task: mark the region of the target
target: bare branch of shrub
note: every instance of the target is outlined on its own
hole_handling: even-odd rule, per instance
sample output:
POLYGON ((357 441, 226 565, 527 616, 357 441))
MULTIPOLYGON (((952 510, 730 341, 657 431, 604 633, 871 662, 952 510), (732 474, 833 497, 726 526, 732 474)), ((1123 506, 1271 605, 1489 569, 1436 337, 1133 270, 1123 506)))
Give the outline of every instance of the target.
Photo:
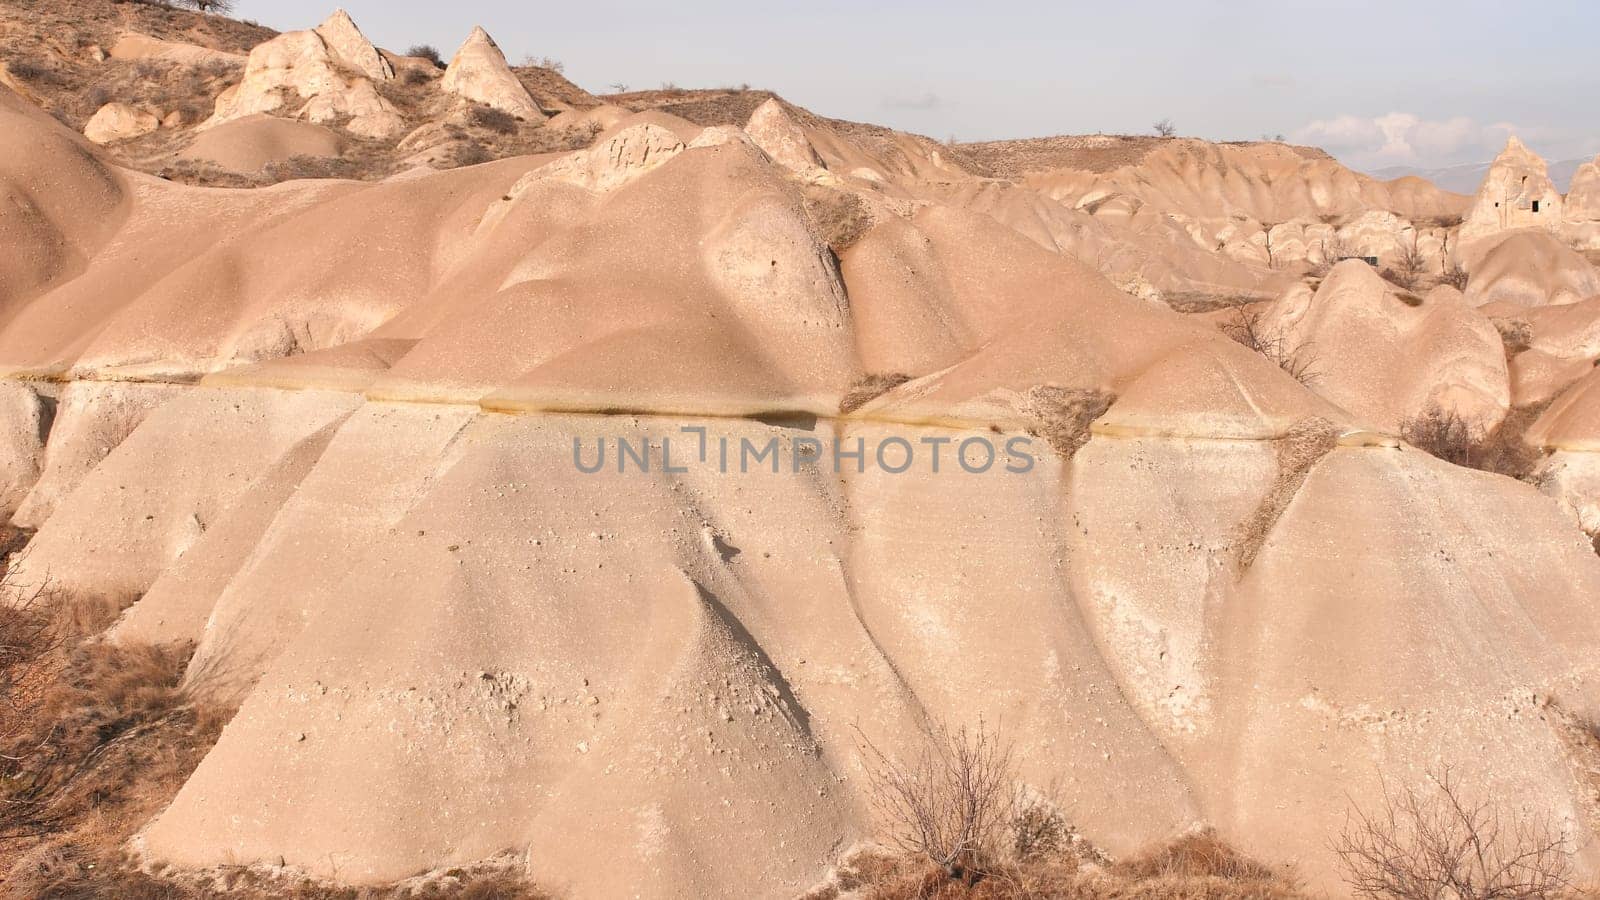
POLYGON ((1385 782, 1381 804, 1369 810, 1353 806, 1333 846, 1355 896, 1387 900, 1436 900, 1447 897, 1463 900, 1542 900, 1560 895, 1569 886, 1572 851, 1564 834, 1546 817, 1523 814, 1509 814, 1487 799, 1469 798, 1457 775, 1447 766, 1429 774, 1425 787, 1394 790, 1385 782))
POLYGON ((1318 357, 1313 346, 1308 342, 1291 347, 1281 333, 1267 326, 1264 312, 1259 309, 1240 308, 1233 319, 1220 326, 1225 335, 1249 349, 1265 357, 1303 385, 1312 386, 1321 376, 1318 357))
POLYGON ((1170 118, 1163 118, 1152 125, 1152 130, 1159 136, 1163 138, 1170 138, 1176 135, 1176 127, 1170 118))
POLYGON ((1017 788, 1011 745, 980 719, 974 729, 963 725, 953 729, 942 723, 929 724, 921 735, 920 745, 904 758, 893 757, 879 749, 857 729, 859 751, 867 768, 871 801, 889 831, 890 839, 905 852, 916 854, 939 866, 948 878, 970 881, 981 876, 987 864, 998 857, 1012 814, 1017 788))
POLYGON ((1416 289, 1426 269, 1426 262, 1418 246, 1418 236, 1413 232, 1409 241, 1401 239, 1399 249, 1394 258, 1394 264, 1391 272, 1396 282, 1407 289, 1416 289))
POLYGON ((1358 256, 1357 249, 1335 232, 1320 241, 1322 253, 1322 262, 1314 268, 1314 273, 1320 276, 1325 276, 1337 263, 1346 259, 1358 256))

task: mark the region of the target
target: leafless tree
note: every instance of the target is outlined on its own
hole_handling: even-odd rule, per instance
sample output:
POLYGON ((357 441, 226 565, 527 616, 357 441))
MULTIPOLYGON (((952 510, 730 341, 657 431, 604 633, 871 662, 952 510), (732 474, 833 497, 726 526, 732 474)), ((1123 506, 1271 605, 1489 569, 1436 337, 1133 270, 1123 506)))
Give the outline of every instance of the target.
POLYGON ((1304 343, 1291 347, 1281 333, 1269 327, 1261 310, 1241 308, 1232 320, 1223 324, 1221 328, 1224 334, 1247 348, 1264 356, 1302 384, 1309 386, 1319 380, 1318 359, 1312 344, 1304 343))
POLYGON ((1164 138, 1169 138, 1175 136, 1176 132, 1176 127, 1172 121, 1168 118, 1163 118, 1152 126, 1157 135, 1164 138))
POLYGON ((1426 268, 1426 262, 1419 249, 1417 235, 1413 232, 1409 239, 1402 238, 1399 243, 1399 249, 1394 258, 1393 272, 1399 284, 1409 289, 1416 289, 1426 268))
POLYGON ((225 14, 231 11, 233 7, 233 0, 170 0, 174 5, 185 6, 204 12, 208 12, 220 14, 225 14))
POLYGON ((1359 897, 1390 900, 1543 900, 1560 896, 1570 885, 1571 850, 1565 837, 1547 818, 1526 814, 1509 816, 1488 800, 1470 799, 1449 766, 1429 774, 1427 786, 1393 791, 1384 783, 1382 804, 1371 811, 1352 806, 1343 829, 1333 844, 1352 892, 1359 897))
POLYGON ((1356 248, 1335 232, 1320 241, 1323 261, 1316 271, 1320 275, 1324 275, 1339 262, 1357 255, 1356 248))
POLYGON ((1440 282, 1449 285, 1464 292, 1468 283, 1468 272, 1457 260, 1447 260, 1440 282))
POLYGON ((922 732, 920 746, 903 758, 893 757, 879 749, 858 731, 858 748, 868 772, 871 802, 900 849, 924 857, 941 868, 949 878, 971 879, 982 874, 985 863, 999 855, 1012 822, 1017 789, 1011 746, 981 720, 973 730, 964 725, 953 729, 942 723, 933 723, 922 732))

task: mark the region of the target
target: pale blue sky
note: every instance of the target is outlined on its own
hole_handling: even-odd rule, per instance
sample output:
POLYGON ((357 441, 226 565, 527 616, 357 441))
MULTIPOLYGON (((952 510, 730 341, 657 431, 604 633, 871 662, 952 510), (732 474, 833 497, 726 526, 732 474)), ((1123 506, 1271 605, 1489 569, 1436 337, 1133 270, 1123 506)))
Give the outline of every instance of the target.
MULTIPOLYGON (((1403 0, 1172 2, 861 2, 726 2, 722 0, 547 2, 429 2, 341 0, 371 40, 392 50, 430 42, 448 58, 474 24, 483 24, 514 62, 526 55, 559 58, 573 82, 598 93, 617 81, 638 89, 671 81, 688 88, 750 82, 821 114, 965 140, 1096 132, 1144 132, 1158 118, 1171 117, 1183 135, 1238 140, 1280 133, 1325 147, 1358 169, 1395 165, 1435 166, 1491 158, 1509 126, 1550 160, 1594 156, 1600 149, 1600 70, 1592 45, 1600 29, 1600 4, 1589 0, 1410 2, 1403 0)), ((283 30, 313 26, 331 10, 330 0, 238 0, 236 15, 283 30)))

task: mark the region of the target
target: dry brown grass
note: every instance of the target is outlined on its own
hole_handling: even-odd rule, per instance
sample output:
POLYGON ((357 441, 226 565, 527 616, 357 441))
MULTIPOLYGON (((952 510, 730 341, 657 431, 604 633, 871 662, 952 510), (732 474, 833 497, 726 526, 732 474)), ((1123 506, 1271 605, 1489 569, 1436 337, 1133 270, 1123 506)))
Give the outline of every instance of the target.
POLYGON ((911 376, 901 373, 870 373, 862 376, 851 385, 839 403, 839 414, 844 415, 852 413, 883 394, 911 380, 911 376))
POLYGON ((1512 318, 1497 318, 1492 320, 1503 342, 1505 355, 1509 359, 1530 348, 1533 335, 1531 324, 1526 319, 1512 318))
POLYGON ((1176 312, 1187 314, 1199 314, 1242 307, 1259 302, 1266 298, 1251 295, 1228 293, 1216 293, 1201 291, 1175 291, 1162 293, 1161 300, 1176 312))
POLYGON ((803 190, 804 210, 815 231, 836 255, 843 253, 857 242, 874 225, 874 218, 866 203, 855 193, 815 184, 806 184, 803 190))
POLYGON ((467 113, 467 122, 469 126, 482 129, 500 135, 511 135, 517 133, 520 123, 518 118, 504 111, 484 105, 474 104, 467 113))
POLYGON ((228 82, 212 71, 186 72, 184 67, 150 61, 92 60, 89 48, 94 45, 108 51, 123 30, 239 53, 277 34, 272 30, 220 16, 206 15, 157 4, 116 3, 111 0, 10 0, 0 5, 0 56, 9 62, 14 73, 20 63, 39 73, 31 82, 46 109, 77 131, 107 99, 158 105, 165 111, 201 106, 208 112, 214 97, 228 82))
POLYGON ((1249 518, 1239 525, 1233 541, 1236 562, 1241 572, 1250 567, 1272 529, 1305 482, 1313 466, 1335 448, 1339 429, 1323 417, 1315 416, 1300 420, 1273 444, 1278 470, 1271 488, 1249 518))
POLYGON ((121 853, 85 854, 79 850, 59 854, 40 866, 49 876, 0 888, 0 895, 17 900, 150 900, 418 900, 546 900, 553 896, 532 886, 517 873, 500 870, 456 870, 428 880, 422 885, 407 883, 386 886, 344 887, 303 878, 259 875, 243 868, 208 874, 206 879, 184 876, 169 878, 143 870, 121 853))
POLYGON ((601 104, 599 98, 568 80, 560 71, 548 66, 523 64, 512 68, 513 72, 539 106, 547 111, 553 111, 564 108, 591 109, 601 104))
POLYGON ((1121 863, 1108 864, 1087 860, 1072 851, 995 864, 978 880, 949 879, 939 867, 912 856, 865 848, 849 855, 837 867, 830 882, 805 895, 804 900, 834 900, 847 894, 866 900, 1135 900, 1297 900, 1305 896, 1292 870, 1278 871, 1249 859, 1209 832, 1196 832, 1156 846, 1121 863))
MULTIPOLYGON (((168 879, 145 871, 125 852, 128 839, 168 803, 211 748, 232 713, 184 684, 191 646, 109 642, 99 637, 125 606, 105 599, 68 596, 48 583, 21 584, 8 556, 0 571, 0 668, 0 897, 4 900, 170 900, 299 898, 303 900, 395 900, 421 896, 470 900, 518 900, 545 897, 518 874, 492 865, 446 871, 383 888, 344 888, 237 867, 168 879)), ((0 535, 7 549, 24 536, 11 530, 0 535)))
POLYGON ((1029 390, 1026 399, 1026 411, 1034 422, 1029 434, 1045 438, 1055 452, 1064 459, 1069 459, 1089 440, 1092 423, 1106 412, 1115 399, 1114 395, 1106 391, 1088 388, 1065 388, 1049 385, 1038 385, 1029 390))

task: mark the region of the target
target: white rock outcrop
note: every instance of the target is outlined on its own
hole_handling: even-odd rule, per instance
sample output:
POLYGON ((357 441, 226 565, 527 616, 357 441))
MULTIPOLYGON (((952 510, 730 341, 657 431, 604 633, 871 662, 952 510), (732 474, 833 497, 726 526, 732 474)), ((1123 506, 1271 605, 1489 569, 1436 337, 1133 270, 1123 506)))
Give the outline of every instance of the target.
POLYGON ((324 125, 348 116, 345 128, 356 135, 387 139, 403 130, 404 122, 393 105, 378 93, 369 74, 357 74, 373 67, 373 58, 383 65, 376 69, 391 76, 393 71, 341 10, 315 30, 287 32, 255 47, 250 53, 241 82, 219 95, 213 116, 201 126, 209 127, 257 113, 283 114, 292 94, 309 102, 288 114, 324 125))
POLYGON ((1557 229, 1562 221, 1562 198, 1549 178, 1546 162, 1513 135, 1492 164, 1461 226, 1460 234, 1462 242, 1469 242, 1501 232, 1525 228, 1557 229))
POLYGON ((766 101, 753 112, 744 129, 761 149, 775 161, 801 176, 818 175, 823 168, 823 162, 801 128, 775 98, 766 101))
POLYGON ((474 102, 489 106, 525 120, 536 121, 544 119, 544 113, 509 67, 502 52, 484 29, 480 26, 475 28, 451 60, 440 83, 442 90, 474 102))
POLYGON ((1494 325, 1450 287, 1441 287, 1421 298, 1388 284, 1367 264, 1353 259, 1337 265, 1314 293, 1304 286, 1294 287, 1270 306, 1260 326, 1267 339, 1276 343, 1308 372, 1309 385, 1314 392, 1375 426, 1395 433, 1404 421, 1436 407, 1451 409, 1487 429, 1501 420, 1510 406, 1509 377, 1501 338, 1494 325))
POLYGON ((1564 200, 1564 225, 1562 231, 1563 236, 1580 250, 1600 250, 1600 155, 1594 160, 1583 164, 1575 172, 1564 200))
POLYGON ((121 102, 112 102, 104 105, 91 117, 84 129, 85 136, 91 141, 101 144, 138 137, 156 130, 160 127, 160 119, 152 113, 121 102))
POLYGON ((322 39, 330 52, 338 61, 375 81, 393 80, 395 74, 393 66, 362 33, 347 13, 342 9, 338 9, 314 30, 322 39))

